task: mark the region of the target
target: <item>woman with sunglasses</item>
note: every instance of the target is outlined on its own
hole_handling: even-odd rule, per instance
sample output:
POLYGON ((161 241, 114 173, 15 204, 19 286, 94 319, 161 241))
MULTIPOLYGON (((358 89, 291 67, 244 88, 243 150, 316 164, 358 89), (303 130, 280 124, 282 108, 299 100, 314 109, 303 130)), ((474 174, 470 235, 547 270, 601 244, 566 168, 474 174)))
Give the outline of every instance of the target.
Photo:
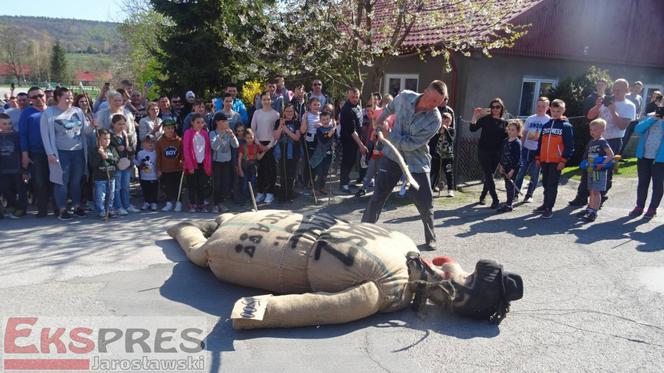
POLYGON ((474 109, 470 127, 471 132, 475 132, 481 129, 481 133, 478 145, 478 157, 484 176, 484 183, 479 202, 480 205, 486 205, 485 199, 488 192, 492 199, 491 208, 495 209, 499 206, 499 202, 494 183, 493 175, 500 160, 501 145, 503 140, 507 137, 506 130, 507 121, 502 119, 504 112, 504 106, 503 101, 499 98, 494 98, 489 105, 489 113, 487 114, 485 110, 481 108, 474 109))

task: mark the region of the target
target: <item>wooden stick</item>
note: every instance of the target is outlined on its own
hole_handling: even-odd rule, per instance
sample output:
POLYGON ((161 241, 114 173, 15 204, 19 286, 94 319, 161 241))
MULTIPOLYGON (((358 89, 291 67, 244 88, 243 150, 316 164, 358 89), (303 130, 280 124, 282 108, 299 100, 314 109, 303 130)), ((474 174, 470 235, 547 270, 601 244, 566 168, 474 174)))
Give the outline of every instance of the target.
POLYGON ((251 181, 248 181, 248 186, 252 202, 254 211, 258 211, 257 205, 251 181))
POLYGON ((183 169, 179 185, 178 193, 176 201, 176 205, 180 200, 182 187, 183 185, 184 174, 185 172, 184 167, 183 169))
POLYGON ((391 142, 384 137, 380 130, 378 133, 378 140, 382 142, 386 146, 390 148, 395 154, 397 158, 397 162, 406 177, 408 182, 413 189, 419 190, 419 185, 410 172, 408 168, 402 155, 391 142))

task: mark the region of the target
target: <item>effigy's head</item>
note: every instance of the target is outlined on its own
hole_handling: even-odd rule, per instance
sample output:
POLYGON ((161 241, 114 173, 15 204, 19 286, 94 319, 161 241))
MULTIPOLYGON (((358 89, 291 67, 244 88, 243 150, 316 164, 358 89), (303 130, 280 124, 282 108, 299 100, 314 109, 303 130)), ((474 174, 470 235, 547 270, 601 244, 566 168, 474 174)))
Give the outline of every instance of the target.
POLYGON ((464 272, 456 261, 447 257, 437 257, 432 262, 422 259, 418 253, 412 252, 407 255, 407 263, 411 281, 415 287, 414 307, 418 307, 428 299, 434 303, 447 308, 458 314, 475 319, 488 320, 499 324, 509 311, 510 303, 523 297, 523 282, 520 275, 503 271, 503 266, 492 260, 481 260, 477 262, 474 272, 470 273, 464 272))

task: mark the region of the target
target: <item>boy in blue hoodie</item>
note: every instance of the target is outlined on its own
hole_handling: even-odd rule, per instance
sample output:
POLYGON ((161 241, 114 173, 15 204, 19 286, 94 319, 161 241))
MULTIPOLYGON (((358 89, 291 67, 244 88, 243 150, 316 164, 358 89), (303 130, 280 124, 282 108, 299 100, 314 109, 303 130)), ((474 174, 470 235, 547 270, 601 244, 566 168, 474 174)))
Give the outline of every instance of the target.
POLYGON ((542 213, 541 218, 548 219, 552 218, 552 209, 555 204, 561 172, 573 154, 574 148, 574 142, 573 127, 563 115, 565 111, 565 102, 559 99, 555 99, 550 105, 551 119, 542 128, 539 139, 536 160, 536 165, 541 168, 544 193, 544 203, 533 212, 538 213, 542 213))
MULTIPOLYGON (((4 196, 7 202, 7 206, 14 210, 8 217, 15 218, 20 217, 25 215, 26 207, 26 194, 24 184, 22 178, 23 174, 20 163, 21 157, 19 141, 19 135, 13 128, 12 122, 8 114, 4 113, 0 113, 0 196, 4 196)), ((0 207, 0 218, 4 217, 1 205, 0 207)))

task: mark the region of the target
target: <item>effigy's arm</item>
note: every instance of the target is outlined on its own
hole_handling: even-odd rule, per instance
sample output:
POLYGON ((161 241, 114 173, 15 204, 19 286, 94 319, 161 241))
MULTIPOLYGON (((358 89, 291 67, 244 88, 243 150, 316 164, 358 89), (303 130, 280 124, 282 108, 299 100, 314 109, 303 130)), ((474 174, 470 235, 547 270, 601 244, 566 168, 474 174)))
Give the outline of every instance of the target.
POLYGON ((247 297, 239 299, 235 304, 231 317, 234 329, 285 328, 347 323, 367 317, 376 313, 381 308, 382 298, 378 287, 374 282, 370 281, 336 293, 326 293, 322 292, 261 297, 247 297))
POLYGON ((198 222, 188 221, 174 225, 167 230, 168 234, 177 241, 189 260, 195 264, 202 267, 208 267, 208 255, 204 246, 207 241, 207 237, 217 226, 217 222, 198 222))

